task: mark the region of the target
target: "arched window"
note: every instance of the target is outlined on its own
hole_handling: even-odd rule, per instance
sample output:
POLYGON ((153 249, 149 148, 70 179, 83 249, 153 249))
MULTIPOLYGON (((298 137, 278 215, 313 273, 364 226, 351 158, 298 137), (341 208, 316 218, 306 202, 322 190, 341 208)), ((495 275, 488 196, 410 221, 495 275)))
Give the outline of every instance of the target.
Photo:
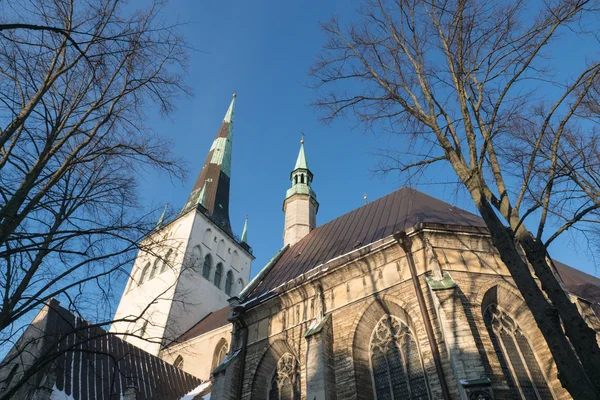
POLYGON ((233 275, 232 271, 228 271, 226 275, 225 288, 225 292, 227 295, 231 295, 231 291, 233 283, 233 275))
POLYGON ((271 379, 271 384, 269 388, 268 400, 298 400, 301 398, 300 393, 300 377, 299 364, 296 358, 291 353, 285 353, 280 359, 271 379))
POLYGON ((417 345, 409 328, 397 317, 386 315, 377 324, 372 334, 370 346, 370 355, 373 385, 376 399, 429 399, 427 383, 417 345))
POLYGON ((221 280, 223 271, 223 267, 222 263, 218 263, 216 266, 214 280, 214 284, 215 286, 220 288, 221 280))
POLYGON ((215 347, 213 354, 212 367, 211 371, 212 370, 213 370, 225 359, 226 355, 228 352, 229 348, 227 340, 225 338, 221 338, 215 347))
POLYGON ((232 265, 234 269, 239 270, 240 259, 238 253, 235 249, 232 253, 231 265, 232 265))
POLYGON ((183 366, 184 362, 183 357, 180 355, 178 355, 173 364, 175 367, 181 370, 183 370, 183 366))
POLYGON ((204 278, 209 279, 212 266, 212 258, 210 254, 207 254, 204 260, 203 269, 202 274, 204 278))
POLYGON ((162 261, 160 257, 157 257, 153 264, 148 280, 150 280, 154 278, 155 277, 160 265, 161 261, 162 261))
POLYGON ((212 245, 212 233, 211 229, 207 229, 204 234, 202 243, 208 247, 210 249, 212 245))
POLYGON ((160 273, 166 272, 167 268, 171 267, 173 251, 173 249, 169 249, 164 258, 164 263, 163 261, 162 267, 160 273))
POLYGON ((147 330, 148 322, 149 321, 145 320, 142 325, 140 331, 140 337, 143 338, 144 338, 145 335, 147 330))
POLYGON ((143 283, 145 280, 151 265, 151 264, 149 261, 142 269, 139 281, 139 285, 143 284, 143 283))
POLYGON ((295 182, 296 185, 298 182, 298 177, 297 174, 294 178, 295 182))
POLYGON ((512 392, 511 397, 521 399, 527 399, 550 400, 554 398, 549 388, 545 377, 536 360, 532 349, 528 341, 515 321, 495 304, 491 304, 484 312, 484 320, 488 329, 495 350, 505 375, 506 381, 512 392))
POLYGON ((192 250, 191 256, 190 259, 190 264, 191 268, 194 272, 199 273, 201 270, 202 265, 203 267, 202 252, 201 247, 200 245, 196 245, 192 250))
POLYGON ((304 174, 302 174, 301 177, 301 182, 303 185, 304 181, 304 174))

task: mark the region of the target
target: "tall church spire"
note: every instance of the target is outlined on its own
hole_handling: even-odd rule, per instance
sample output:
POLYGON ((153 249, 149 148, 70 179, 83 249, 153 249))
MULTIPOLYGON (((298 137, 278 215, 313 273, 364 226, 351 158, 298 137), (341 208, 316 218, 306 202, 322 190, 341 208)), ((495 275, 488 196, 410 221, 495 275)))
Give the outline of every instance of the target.
POLYGON ((182 211, 184 213, 199 205, 206 209, 206 214, 218 225, 228 233, 232 233, 229 215, 229 199, 233 132, 234 112, 236 97, 235 92, 221 126, 210 149, 202 168, 186 204, 182 211))
POLYGON ((287 190, 286 197, 284 201, 283 210, 285 214, 284 245, 293 245, 316 227, 316 216, 319 205, 316 198, 316 194, 311 187, 313 179, 313 173, 309 170, 304 148, 304 134, 302 134, 299 153, 294 169, 290 175, 292 187, 287 190))

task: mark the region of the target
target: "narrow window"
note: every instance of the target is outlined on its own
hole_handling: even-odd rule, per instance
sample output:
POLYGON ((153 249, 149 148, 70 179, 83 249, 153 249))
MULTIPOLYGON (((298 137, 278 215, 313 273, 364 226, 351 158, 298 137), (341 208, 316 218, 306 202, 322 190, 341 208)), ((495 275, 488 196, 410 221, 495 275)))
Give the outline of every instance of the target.
POLYGON ((144 280, 145 281, 148 271, 149 270, 151 265, 149 261, 144 267, 141 272, 140 278, 139 281, 139 285, 143 284, 144 280))
POLYGON ((304 176, 302 173, 301 178, 301 182, 303 185, 304 181, 304 176))
POLYGON ((554 398, 549 388, 545 377, 535 358, 535 356, 527 338, 523 334, 520 328, 510 316, 493 304, 484 311, 484 320, 488 329, 495 350, 503 370, 508 385, 512 392, 512 398, 525 399, 552 400, 554 398))
POLYGON ((377 400, 386 399, 430 399, 428 387, 417 345, 409 328, 400 320, 393 316, 386 315, 378 323, 373 332, 370 345, 370 357, 374 392, 377 400))
POLYGON ((152 280, 156 275, 157 271, 162 260, 160 259, 162 258, 156 258, 156 260, 155 260, 148 280, 152 280))
POLYGON ((214 283, 215 286, 220 288, 221 281, 223 269, 223 267, 222 263, 218 263, 215 270, 214 283))
POLYGON ((225 288, 225 292, 227 295, 231 295, 231 291, 233 283, 233 273, 230 271, 228 271, 226 275, 225 288))
POLYGON ((296 358, 291 353, 285 353, 280 359, 271 379, 271 384, 269 389, 268 400, 298 400, 301 398, 300 393, 300 377, 299 364, 296 358))
POLYGON ((183 366, 184 362, 183 357, 180 355, 178 355, 173 364, 175 367, 181 370, 183 370, 183 366))
POLYGON ((140 330, 140 337, 143 338, 144 338, 145 335, 147 330, 148 323, 147 319, 146 321, 144 321, 140 330))
POLYGON ((224 343, 219 350, 217 357, 216 364, 217 366, 221 364, 225 358, 228 351, 228 344, 226 343, 224 343))
POLYGON ((191 258, 190 260, 191 268, 194 272, 195 273, 199 273, 203 270, 201 268, 203 265, 202 252, 201 247, 200 245, 196 245, 192 250, 191 258))
POLYGON ((204 262, 202 274, 204 278, 209 279, 212 266, 212 258, 210 254, 207 254, 204 260, 204 262))
POLYGON ((162 267, 160 272, 162 273, 166 271, 168 269, 167 268, 171 267, 173 251, 172 249, 169 249, 164 258, 164 263, 163 261, 162 267))

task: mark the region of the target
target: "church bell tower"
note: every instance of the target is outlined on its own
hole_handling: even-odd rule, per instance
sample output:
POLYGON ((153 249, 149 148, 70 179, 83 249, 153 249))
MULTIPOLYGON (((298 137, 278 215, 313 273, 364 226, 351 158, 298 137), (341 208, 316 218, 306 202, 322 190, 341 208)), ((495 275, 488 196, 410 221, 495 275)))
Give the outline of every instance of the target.
POLYGON ((116 312, 111 332, 122 335, 124 339, 154 355, 158 355, 161 348, 175 340, 207 315, 228 305, 228 299, 238 294, 249 281, 251 264, 254 258, 247 242, 247 219, 240 239, 232 231, 229 214, 229 202, 234 114, 236 97, 235 93, 188 199, 178 216, 164 224, 162 216, 156 227, 140 244, 141 249, 134 263, 130 277, 116 312))
POLYGON ((316 194, 312 189, 311 185, 313 180, 313 175, 308 166, 304 148, 304 138, 300 142, 300 149, 294 169, 291 173, 290 176, 292 186, 287 191, 283 206, 283 210, 285 214, 284 241, 284 245, 293 245, 299 241, 316 227, 316 216, 319 205, 316 198, 316 194))

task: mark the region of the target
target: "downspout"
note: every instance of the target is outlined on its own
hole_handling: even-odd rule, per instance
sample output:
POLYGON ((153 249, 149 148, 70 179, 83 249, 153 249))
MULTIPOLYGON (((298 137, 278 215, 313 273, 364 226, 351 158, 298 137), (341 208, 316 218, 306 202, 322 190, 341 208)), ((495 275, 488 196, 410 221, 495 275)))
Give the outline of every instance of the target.
POLYGON ((245 371, 245 367, 246 353, 248 337, 248 328, 244 320, 243 314, 245 310, 244 306, 239 305, 234 308, 234 317, 237 322, 242 326, 243 332, 242 341, 242 345, 240 353, 240 366, 241 370, 240 374, 240 378, 238 381, 236 392, 236 399, 241 400, 242 396, 243 386, 245 371))
POLYGON ((428 311, 426 305, 424 296, 418 279, 411 248, 412 242, 404 230, 393 234, 394 238, 405 253, 408 263, 410 272, 419 306, 426 330, 427 335, 432 351, 434 362, 440 383, 444 400, 451 400, 451 399, 442 366, 441 358, 428 311))

